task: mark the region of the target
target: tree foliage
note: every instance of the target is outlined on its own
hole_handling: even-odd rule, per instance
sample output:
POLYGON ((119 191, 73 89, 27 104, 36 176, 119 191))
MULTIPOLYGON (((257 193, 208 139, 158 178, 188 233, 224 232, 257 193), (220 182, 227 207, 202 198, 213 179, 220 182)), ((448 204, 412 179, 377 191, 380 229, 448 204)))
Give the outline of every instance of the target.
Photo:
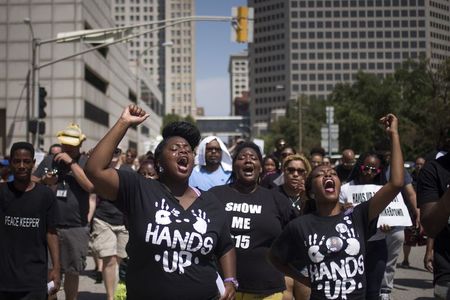
MULTIPOLYGON (((450 124, 450 58, 434 71, 426 60, 418 61, 407 61, 393 74, 383 78, 373 74, 358 73, 354 82, 337 84, 335 88, 326 101, 310 99, 309 104, 304 104, 303 119, 303 149, 306 154, 313 147, 320 145, 320 128, 325 122, 325 106, 330 105, 335 107, 335 123, 339 124, 339 141, 340 149, 351 148, 360 153, 372 149, 377 142, 385 139, 385 135, 377 120, 384 115, 391 112, 397 115, 400 121, 400 131, 403 150, 406 159, 412 160, 418 155, 423 155, 437 148, 444 138, 445 130, 450 124)), ((283 137, 291 144, 298 146, 298 112, 296 104, 288 107, 286 116, 271 124, 269 129, 270 133, 264 137, 267 146, 266 152, 272 151, 275 139, 283 137)))
POLYGON ((164 115, 162 123, 161 133, 162 131, 162 129, 167 125, 174 122, 181 121, 185 121, 195 125, 196 123, 195 119, 190 115, 183 117, 177 114, 166 114, 168 115, 164 115))
POLYGON ((393 74, 383 79, 371 74, 359 73, 356 81, 352 84, 342 84, 337 86, 329 98, 329 103, 335 107, 336 120, 340 128, 340 148, 351 148, 358 152, 370 150, 373 145, 385 137, 381 127, 375 121, 389 112, 396 114, 400 121, 400 129, 403 150, 406 158, 411 160, 418 155, 423 155, 437 148, 444 132, 444 128, 450 124, 449 87, 450 62, 446 62, 437 70, 432 70, 426 60, 418 61, 407 61, 393 74))
POLYGON ((271 153, 274 149, 275 141, 279 138, 283 137, 291 147, 294 147, 298 152, 299 148, 299 121, 298 101, 302 101, 302 128, 303 134, 302 149, 304 153, 309 153, 309 150, 314 147, 320 146, 320 129, 325 120, 325 109, 326 101, 315 99, 309 99, 305 96, 301 96, 300 100, 292 101, 288 104, 286 116, 280 118, 276 121, 270 124, 269 133, 262 137, 265 142, 265 153, 271 153), (323 122, 316 122, 319 120, 323 120, 323 122))

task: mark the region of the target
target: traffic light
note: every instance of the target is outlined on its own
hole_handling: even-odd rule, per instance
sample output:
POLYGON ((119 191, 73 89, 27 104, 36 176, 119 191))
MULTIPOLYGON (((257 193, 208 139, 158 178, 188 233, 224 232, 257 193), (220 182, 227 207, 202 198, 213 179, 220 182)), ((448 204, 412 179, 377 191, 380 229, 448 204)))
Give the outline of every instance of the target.
POLYGON ((28 122, 28 131, 34 134, 38 133, 40 135, 45 135, 46 125, 44 121, 32 120, 31 120, 28 122))
POLYGON ((235 31, 233 34, 233 38, 236 42, 241 43, 247 43, 253 41, 253 8, 244 6, 237 7, 233 7, 232 13, 234 18, 234 26, 235 31))
POLYGON ((47 94, 46 89, 43 87, 39 87, 39 100, 38 104, 39 108, 38 113, 38 118, 41 119, 46 117, 45 107, 47 106, 46 98, 47 94))
POLYGON ((238 26, 236 30, 237 32, 237 42, 246 42, 248 38, 248 7, 244 7, 240 6, 242 7, 238 7, 238 11, 237 18, 238 26))

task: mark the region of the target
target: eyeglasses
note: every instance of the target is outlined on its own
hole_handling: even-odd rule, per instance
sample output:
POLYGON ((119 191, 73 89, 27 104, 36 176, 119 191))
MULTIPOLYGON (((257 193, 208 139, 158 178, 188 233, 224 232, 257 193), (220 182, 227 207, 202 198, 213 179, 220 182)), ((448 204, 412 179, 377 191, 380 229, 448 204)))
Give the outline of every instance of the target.
POLYGON ((222 151, 220 147, 208 147, 204 150, 209 153, 216 152, 220 152, 222 151))
POLYGON ((306 174, 306 170, 301 168, 287 167, 286 169, 287 173, 291 174, 291 175, 295 173, 296 172, 300 175, 302 176, 306 174))
POLYGON ((381 169, 379 168, 374 167, 366 165, 367 166, 361 166, 361 171, 365 172, 369 172, 369 171, 373 173, 376 173, 377 174, 381 172, 381 169))

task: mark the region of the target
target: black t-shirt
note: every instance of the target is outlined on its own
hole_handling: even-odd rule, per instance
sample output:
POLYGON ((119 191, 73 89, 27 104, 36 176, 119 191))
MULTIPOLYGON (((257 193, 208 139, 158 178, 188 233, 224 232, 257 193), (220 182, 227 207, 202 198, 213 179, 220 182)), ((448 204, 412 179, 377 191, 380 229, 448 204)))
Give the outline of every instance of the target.
POLYGON ((338 176, 341 182, 347 182, 347 178, 348 178, 353 168, 347 169, 342 165, 338 165, 335 169, 338 176))
POLYGON ((366 280, 364 267, 365 243, 367 238, 368 222, 369 200, 336 216, 319 216, 314 213, 301 216, 290 223, 275 242, 271 252, 285 264, 289 264, 302 275, 306 269, 311 284, 311 300, 324 299, 365 299, 366 280))
POLYGON ((302 206, 302 201, 301 197, 290 197, 286 192, 283 187, 283 185, 280 186, 276 189, 288 199, 291 201, 291 205, 295 212, 296 216, 299 216, 301 212, 302 206))
MULTIPOLYGON (((49 155, 40 163, 33 175, 34 175, 40 178, 44 176, 46 167, 48 170, 57 169, 58 171, 58 181, 56 191, 58 202, 59 214, 58 226, 71 227, 81 227, 87 225, 87 218, 89 210, 89 193, 82 188, 76 180, 69 166, 63 163, 57 163, 53 160, 54 156, 53 155, 49 155)), ((79 158, 77 163, 83 168, 87 160, 87 156, 81 155, 79 158)))
POLYGON ((279 186, 273 181, 276 180, 282 173, 280 172, 275 172, 267 175, 261 180, 260 185, 261 186, 265 188, 270 189, 276 188, 279 186))
POLYGON ((122 171, 136 172, 132 167, 132 165, 127 164, 123 164, 118 168, 122 171))
MULTIPOLYGON (((438 202, 443 195, 450 186, 450 154, 447 154, 436 160, 428 161, 421 170, 418 177, 417 190, 418 207, 426 203, 438 202)), ((440 284, 446 285, 450 280, 450 218, 447 226, 436 236, 434 243, 434 282, 440 284)))
POLYGON ((224 203, 228 218, 228 222, 231 226, 231 233, 235 243, 237 258, 237 278, 239 282, 239 291, 252 293, 265 294, 273 293, 285 290, 284 276, 270 264, 267 258, 268 252, 272 243, 281 232, 285 225, 296 216, 294 211, 291 206, 289 200, 277 191, 258 187, 253 193, 247 194, 243 194, 237 191, 228 185, 214 187, 209 190, 213 193, 224 203))
POLYGON ((48 229, 55 228, 57 209, 57 203, 54 193, 48 187, 38 184, 31 190, 27 192, 20 192, 15 189, 12 182, 0 184, 0 282, 0 291, 29 291, 46 290, 47 276, 47 240, 46 236, 48 229))
POLYGON ((186 211, 166 187, 158 181, 146 179, 142 176, 136 173, 118 170, 119 180, 118 206, 128 218, 129 240, 126 250, 130 258, 127 271, 127 299, 208 299, 216 296, 218 292, 216 285, 217 271, 214 261, 214 257, 220 257, 232 249, 233 245, 223 205, 210 192, 203 192, 186 211))
POLYGON ((124 225, 124 217, 122 212, 117 208, 116 204, 111 201, 104 199, 99 197, 98 200, 95 211, 94 217, 106 222, 112 225, 124 225))

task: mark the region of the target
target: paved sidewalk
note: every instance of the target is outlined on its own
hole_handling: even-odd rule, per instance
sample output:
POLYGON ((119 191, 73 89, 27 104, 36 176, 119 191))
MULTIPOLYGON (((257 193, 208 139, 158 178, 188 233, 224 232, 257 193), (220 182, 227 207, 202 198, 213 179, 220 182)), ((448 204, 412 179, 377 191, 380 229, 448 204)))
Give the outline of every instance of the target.
POLYGON ((410 260, 410 268, 406 269, 398 266, 403 260, 403 253, 400 255, 394 281, 394 290, 393 294, 394 300, 430 300, 434 299, 433 292, 433 274, 424 269, 423 263, 423 259, 425 251, 425 246, 420 247, 412 247, 409 262, 410 260))

